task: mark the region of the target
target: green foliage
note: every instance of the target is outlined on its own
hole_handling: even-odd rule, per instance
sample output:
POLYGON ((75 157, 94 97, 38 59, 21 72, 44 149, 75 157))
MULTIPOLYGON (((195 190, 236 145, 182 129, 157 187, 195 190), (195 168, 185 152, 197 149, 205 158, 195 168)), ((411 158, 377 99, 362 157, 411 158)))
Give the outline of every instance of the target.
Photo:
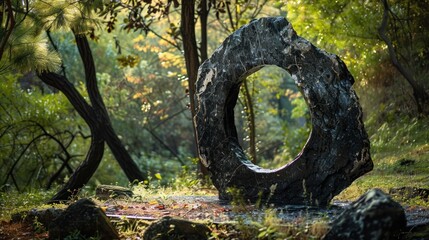
MULTIPOLYGON (((360 178, 338 196, 337 199, 355 199, 371 188, 379 188, 387 192, 392 188, 401 187, 408 187, 429 188, 429 181, 427 177, 429 173, 429 162, 427 161, 429 153, 429 145, 427 141, 429 138, 428 131, 422 131, 422 129, 427 129, 429 126, 426 119, 413 118, 403 115, 377 125, 370 125, 368 131, 370 136, 372 157, 374 162, 374 170, 368 174, 360 178)), ((428 205, 417 199, 405 201, 408 204, 421 204, 426 207, 428 205)))
MULTIPOLYGON (((42 87, 30 86, 25 90, 17 83, 18 76, 4 75, 5 78, 0 86, 0 116, 0 149, 0 166, 1 184, 9 184, 19 189, 47 187, 51 177, 60 167, 63 161, 69 161, 69 166, 74 167, 79 158, 77 157, 81 152, 81 147, 87 144, 81 133, 79 123, 83 122, 72 113, 72 108, 65 97, 61 94, 50 93, 46 94, 42 91, 51 91, 42 87)), ((28 76, 19 77, 22 85, 30 84, 35 80, 28 76)), ((59 183, 67 174, 65 169, 52 183, 59 183)))
MULTIPOLYGON (((288 73, 284 70, 275 66, 266 66, 246 79, 253 100, 256 123, 257 153, 259 158, 258 165, 272 169, 283 165, 294 158, 302 149, 308 137, 311 130, 311 124, 307 105, 303 97, 288 73)), ((242 106, 244 96, 241 94, 239 104, 236 109, 236 115, 243 118, 237 118, 239 136, 243 136, 243 144, 245 148, 249 146, 249 130, 248 125, 245 125, 246 117, 246 108, 242 106)))
MULTIPOLYGON (((8 191, 0 191, 0 221, 9 221, 14 213, 19 213, 30 210, 34 208, 42 208, 53 207, 50 205, 45 205, 45 202, 55 193, 52 191, 41 191, 39 189, 35 190, 31 190, 24 193, 20 193, 14 190, 8 191)), ((61 205, 53 205, 56 207, 64 207, 61 205)))
POLYGON ((38 218, 37 215, 33 222, 32 226, 33 228, 35 233, 41 233, 46 232, 46 228, 42 223, 38 221, 38 218))
POLYGON ((25 73, 31 71, 55 71, 59 69, 61 64, 61 59, 58 54, 53 48, 49 46, 50 36, 46 35, 53 31, 70 28, 79 33, 93 32, 96 25, 97 21, 91 14, 94 8, 96 8, 103 2, 100 0, 93 5, 83 1, 69 2, 71 1, 50 1, 49 3, 44 1, 27 1, 17 2, 13 9, 15 24, 10 36, 6 41, 5 47, 6 47, 0 62, 0 73, 12 70, 25 73))
POLYGON ((121 56, 117 57, 117 61, 118 61, 120 67, 124 68, 125 67, 136 67, 140 60, 137 56, 133 55, 128 55, 124 56, 121 56))
POLYGON ((340 56, 344 61, 360 84, 366 85, 370 77, 367 70, 380 59, 380 52, 384 52, 383 45, 378 39, 377 29, 381 20, 382 15, 380 14, 381 6, 377 1, 320 1, 306 0, 304 1, 287 1, 282 9, 286 10, 286 15, 299 35, 306 38, 317 46, 340 56))

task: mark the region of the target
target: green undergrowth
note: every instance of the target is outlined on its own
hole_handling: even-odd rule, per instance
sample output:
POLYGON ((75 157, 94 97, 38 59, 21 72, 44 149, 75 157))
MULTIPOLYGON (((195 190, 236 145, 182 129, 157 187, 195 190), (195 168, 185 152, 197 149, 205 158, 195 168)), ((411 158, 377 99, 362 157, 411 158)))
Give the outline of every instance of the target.
POLYGON ((20 193, 16 191, 0 192, 0 221, 7 221, 11 220, 12 215, 16 213, 24 212, 30 210, 34 208, 41 209, 52 207, 52 206, 60 208, 66 206, 61 204, 49 205, 45 203, 55 194, 54 191, 48 191, 44 190, 38 191, 35 190, 24 193, 20 193))
MULTIPOLYGON (((371 154, 374 164, 374 169, 357 180, 334 199, 334 201, 354 201, 371 188, 378 188, 388 192, 390 188, 406 187, 429 188, 429 137, 429 121, 425 118, 415 118, 399 117, 393 121, 388 121, 378 124, 371 123, 371 119, 367 120, 367 129, 371 143, 371 154)), ((265 239, 319 239, 328 230, 328 220, 316 220, 308 224, 304 215, 300 222, 286 223, 278 218, 275 211, 268 206, 261 208, 264 213, 262 218, 250 215, 242 215, 233 229, 226 225, 213 227, 211 239, 244 239, 249 236, 265 239)), ((174 179, 169 180, 167 185, 161 173, 153 174, 150 180, 130 187, 136 196, 128 200, 130 203, 142 201, 148 202, 153 200, 159 203, 169 204, 172 196, 217 196, 216 191, 208 179, 197 178, 197 172, 185 167, 181 173, 174 179)), ((25 211, 35 208, 51 207, 44 203, 54 195, 54 191, 33 191, 25 193, 18 193, 14 191, 8 191, 0 193, 0 221, 8 221, 14 213, 25 211)), ((136 232, 142 232, 150 223, 139 224, 123 219, 115 224, 123 235, 132 237, 136 232)), ((399 197, 394 197, 394 199, 405 205, 429 207, 427 200, 418 198, 410 199, 403 199, 399 197)), ((240 200, 238 194, 233 204, 232 211, 240 211, 245 202, 240 200)), ((93 189, 85 189, 77 198, 94 197, 93 189)))
MULTIPOLYGON (((387 192, 392 188, 404 187, 429 188, 429 122, 427 118, 411 118, 405 117, 388 118, 391 120, 377 125, 370 118, 366 124, 371 143, 371 154, 374 165, 373 170, 358 179, 348 188, 335 198, 338 200, 354 200, 371 188, 379 188, 387 192)), ((407 204, 417 204, 429 207, 429 203, 421 199, 412 199, 404 201, 401 199, 397 198, 395 199, 407 204)))

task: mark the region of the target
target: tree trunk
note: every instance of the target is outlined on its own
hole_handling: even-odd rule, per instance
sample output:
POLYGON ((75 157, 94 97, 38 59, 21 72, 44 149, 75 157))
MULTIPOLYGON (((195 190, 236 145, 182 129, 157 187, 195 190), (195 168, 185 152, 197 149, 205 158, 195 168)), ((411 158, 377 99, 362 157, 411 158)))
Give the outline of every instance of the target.
POLYGON ((87 102, 68 79, 61 75, 51 72, 42 72, 38 74, 39 78, 45 83, 57 89, 63 93, 88 125, 91 132, 91 145, 84 162, 77 168, 63 188, 50 200, 52 201, 61 201, 66 200, 79 191, 90 179, 96 170, 104 154, 104 141, 106 141, 119 164, 127 176, 130 182, 137 180, 142 181, 148 177, 142 173, 123 145, 112 127, 110 119, 98 88, 96 76, 95 66, 88 42, 86 36, 75 34, 75 38, 83 63, 85 70, 86 84, 87 90, 92 106, 87 103, 87 102))
POLYGON ((144 181, 148 177, 141 172, 137 164, 134 162, 115 132, 113 128, 107 111, 99 90, 97 83, 96 73, 94 61, 92 55, 88 41, 85 35, 75 34, 75 39, 85 70, 86 85, 88 94, 93 108, 96 114, 96 117, 99 123, 103 125, 103 136, 116 159, 128 178, 130 182, 136 181, 144 181))
POLYGON ((247 120, 249 139, 249 154, 252 162, 255 164, 257 163, 256 144, 256 133, 255 120, 255 116, 253 104, 252 97, 249 91, 247 79, 243 81, 243 88, 245 109, 247 120))
POLYGON ((13 12, 12 4, 10 0, 6 0, 5 2, 1 1, 2 8, 2 12, 0 14, 0 27, 3 36, 0 39, 0 60, 2 59, 4 51, 5 51, 7 43, 12 32, 15 26, 15 20, 13 12), (5 20, 3 20, 4 15, 2 14, 7 13, 5 20), (2 25, 4 21, 6 23, 3 29, 2 25))
POLYGON ((88 182, 95 172, 99 165, 102 159, 104 152, 104 141, 101 135, 102 130, 97 127, 96 129, 91 129, 92 134, 91 139, 91 144, 85 159, 74 172, 71 176, 67 183, 62 187, 60 191, 53 196, 49 202, 52 203, 56 202, 65 201, 69 199, 73 196, 77 194, 84 185, 88 183, 88 182))
POLYGON ((192 117, 196 116, 195 115, 195 103, 194 99, 195 91, 195 84, 197 77, 199 64, 197 43, 196 42, 195 28, 194 15, 194 0, 182 1, 181 20, 181 32, 183 39, 184 55, 185 59, 188 78, 188 84, 190 100, 190 104, 192 117))
POLYGON ((396 55, 396 53, 392 42, 386 33, 387 26, 389 15, 390 8, 388 4, 387 0, 382 0, 384 9, 383 17, 381 25, 378 30, 379 34, 381 38, 386 44, 388 48, 389 55, 394 66, 403 76, 412 88, 413 92, 413 96, 417 105, 418 113, 428 116, 429 114, 429 94, 425 91, 424 87, 419 84, 414 78, 411 72, 404 67, 399 61, 396 55))
POLYGON ((209 12, 207 8, 207 0, 201 0, 200 12, 199 12, 201 28, 201 37, 200 50, 201 62, 203 62, 208 58, 207 45, 208 45, 207 40, 207 21, 209 12))
MULTIPOLYGON (((127 177, 130 182, 138 181, 139 182, 143 181, 147 179, 147 175, 142 172, 139 167, 134 161, 118 137, 111 125, 105 125, 104 132, 104 138, 110 149, 112 153, 127 177)), ((108 122, 110 123, 110 118, 108 122)))
MULTIPOLYGON (((189 0, 185 1, 182 1, 181 18, 181 31, 186 67, 188 78, 188 82, 190 105, 192 120, 195 116, 195 83, 197 78, 199 65, 198 50, 196 39, 195 31, 194 10, 195 0, 189 0)), ((208 174, 206 168, 199 161, 199 171, 204 175, 208 174)), ((192 121, 194 133, 194 142, 196 147, 197 139, 196 131, 194 121, 192 121)), ((206 47, 203 51, 207 51, 206 47)), ((206 37, 204 41, 207 41, 206 37)), ((204 31, 202 28, 202 33, 204 31)))
POLYGON ((93 109, 89 106, 85 100, 69 81, 64 77, 58 74, 50 72, 43 72, 38 74, 39 78, 45 83, 61 91, 69 100, 76 110, 89 126, 91 131, 91 144, 85 159, 77 169, 73 173, 66 184, 62 188, 49 202, 55 202, 68 200, 72 196, 78 193, 78 192, 90 179, 98 167, 104 153, 104 142, 100 128, 100 126, 94 116, 95 116, 93 109))

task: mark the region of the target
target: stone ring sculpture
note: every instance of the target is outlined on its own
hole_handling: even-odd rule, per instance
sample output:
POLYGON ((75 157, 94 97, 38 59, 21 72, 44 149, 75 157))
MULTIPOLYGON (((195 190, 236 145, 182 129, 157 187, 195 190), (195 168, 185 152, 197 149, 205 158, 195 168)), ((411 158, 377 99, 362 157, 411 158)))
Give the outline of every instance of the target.
POLYGON ((360 176, 372 170, 373 165, 370 155, 370 144, 362 120, 362 111, 355 93, 352 87, 354 80, 343 61, 337 56, 318 49, 308 41, 298 36, 288 21, 280 16, 255 20, 239 29, 227 38, 208 60, 200 66, 196 86, 196 115, 194 119, 196 130, 199 155, 203 165, 207 167, 213 183, 218 190, 220 200, 232 200, 230 189, 238 189, 244 199, 251 201, 264 200, 272 203, 291 204, 327 205, 333 198, 360 176), (305 99, 311 115, 312 131, 303 149, 293 161, 277 169, 263 169, 249 161, 238 141, 237 132, 234 121, 234 110, 238 97, 240 85, 245 78, 266 65, 275 65, 289 72, 305 99))

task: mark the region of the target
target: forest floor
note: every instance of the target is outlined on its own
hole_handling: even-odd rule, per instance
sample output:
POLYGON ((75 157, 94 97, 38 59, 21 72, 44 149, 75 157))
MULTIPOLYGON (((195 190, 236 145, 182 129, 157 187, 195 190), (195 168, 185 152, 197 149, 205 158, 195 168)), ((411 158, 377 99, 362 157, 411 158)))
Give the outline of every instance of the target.
MULTIPOLYGON (((293 225, 295 230, 291 234, 299 235, 304 233, 313 237, 321 236, 327 228, 327 223, 334 217, 349 203, 355 200, 370 189, 378 188, 387 193, 394 188, 406 187, 424 189, 429 190, 429 134, 429 122, 417 120, 388 124, 383 124, 375 129, 370 129, 371 148, 374 170, 358 179, 334 199, 331 207, 323 209, 304 206, 290 206, 276 207, 268 206, 258 207, 254 205, 237 202, 230 204, 223 204, 217 200, 217 192, 212 186, 208 187, 197 183, 187 174, 172 185, 166 187, 156 183, 149 188, 141 187, 133 189, 135 196, 129 199, 117 200, 113 199, 101 200, 96 198, 93 192, 85 192, 77 198, 92 198, 105 211, 124 239, 141 239, 142 234, 149 224, 162 217, 169 216, 196 221, 216 223, 223 222, 235 222, 242 226, 250 222, 258 224, 259 229, 257 234, 273 231, 275 225, 284 224, 293 225)), ((10 221, 12 214, 29 210, 33 208, 48 208, 43 203, 52 196, 54 192, 37 191, 32 193, 0 192, 0 239, 45 239, 49 236, 45 228, 36 222, 30 223, 18 223, 10 221)), ((402 196, 392 196, 397 201, 403 206, 407 216, 408 224, 428 223, 429 219, 429 196, 406 197, 402 196)), ((218 237, 227 233, 218 232, 218 237)), ((67 207, 63 205, 54 207, 67 207)), ((309 239, 304 237, 300 239, 309 239)))
MULTIPOLYGON (((130 199, 113 199, 103 200, 93 199, 103 210, 117 228, 123 239, 141 239, 145 230, 150 223, 167 216, 199 222, 216 224, 228 222, 237 224, 254 223, 260 223, 261 228, 270 226, 270 224, 293 226, 295 234, 306 233, 318 239, 327 231, 328 227, 327 223, 337 216, 350 203, 335 201, 331 206, 324 208, 291 205, 258 207, 253 204, 238 205, 219 202, 218 198, 211 191, 207 195, 193 196, 178 196, 164 195, 152 196, 144 200, 134 198, 130 199)), ((23 222, 3 221, 0 225, 0 239, 48 239, 48 233, 45 228, 36 222, 30 223, 23 222)), ((429 223, 429 207, 403 205, 407 217, 408 225, 414 225, 422 223, 429 223)))

